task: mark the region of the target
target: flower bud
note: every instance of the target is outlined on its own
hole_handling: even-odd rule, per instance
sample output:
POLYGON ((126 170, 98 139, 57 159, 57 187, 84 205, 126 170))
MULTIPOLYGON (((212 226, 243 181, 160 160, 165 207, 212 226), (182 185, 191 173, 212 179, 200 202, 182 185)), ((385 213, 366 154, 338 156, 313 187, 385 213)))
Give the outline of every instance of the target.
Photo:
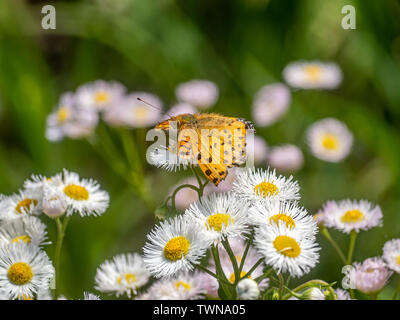
POLYGON ((259 296, 260 292, 257 282, 249 278, 247 278, 242 280, 237 284, 236 291, 238 299, 243 300, 256 300, 259 296))
POLYGON ((325 295, 323 291, 318 288, 314 287, 307 289, 302 293, 301 298, 301 299, 308 300, 325 300, 325 295))
POLYGON ((48 216, 52 218, 55 218, 60 216, 64 214, 67 208, 67 202, 65 196, 61 193, 56 192, 47 190, 44 194, 42 206, 43 206, 43 212, 48 216))

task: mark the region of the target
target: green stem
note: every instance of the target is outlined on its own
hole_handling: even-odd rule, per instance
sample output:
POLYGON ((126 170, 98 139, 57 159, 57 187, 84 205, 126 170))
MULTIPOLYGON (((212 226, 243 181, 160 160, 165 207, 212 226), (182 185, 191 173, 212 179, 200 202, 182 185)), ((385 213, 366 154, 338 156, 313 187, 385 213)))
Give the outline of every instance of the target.
POLYGON ((175 199, 177 194, 181 189, 186 188, 190 188, 194 190, 199 193, 199 188, 193 185, 189 184, 184 184, 179 186, 174 190, 174 191, 171 196, 171 205, 174 210, 177 211, 176 206, 176 201, 175 199))
POLYGON ((279 299, 282 300, 283 294, 283 290, 285 282, 282 273, 279 273, 278 276, 280 284, 279 291, 279 299))
POLYGON ((398 279, 397 287, 392 298, 392 300, 396 300, 397 296, 400 291, 400 275, 399 277, 399 281, 398 279))
POLYGON ((227 252, 232 264, 235 276, 235 280, 234 285, 236 285, 240 279, 240 275, 239 268, 236 257, 235 256, 230 246, 229 242, 227 238, 226 238, 222 240, 222 243, 226 251, 227 252))
POLYGON ((223 281, 219 283, 222 290, 227 298, 231 298, 232 294, 230 288, 233 285, 228 280, 222 268, 218 250, 218 248, 213 245, 212 244, 211 251, 215 262, 216 268, 216 272, 217 276, 224 280, 225 281, 223 281), (229 283, 229 286, 225 285, 225 283, 229 283))
MULTIPOLYGON (((294 289, 292 291, 296 293, 308 287, 326 287, 327 289, 330 293, 334 300, 337 300, 337 296, 335 292, 332 288, 330 284, 322 280, 311 280, 309 281, 304 283, 300 285, 294 289)), ((283 297, 283 300, 286 300, 292 296, 292 295, 293 294, 289 293, 283 297)))
POLYGON ((212 276, 217 279, 217 280, 222 282, 228 285, 232 285, 232 284, 224 279, 223 279, 216 274, 210 270, 200 265, 195 265, 195 267, 204 272, 212 276))
POLYGON ((258 277, 254 279, 258 284, 264 279, 268 277, 273 270, 273 268, 270 268, 270 269, 265 272, 265 273, 258 277))
POLYGON ((327 228, 323 226, 320 227, 322 235, 326 236, 325 237, 336 251, 340 258, 344 264, 348 264, 347 263, 344 253, 343 255, 343 252, 338 245, 331 236, 327 228))
POLYGON ((354 251, 356 239, 357 237, 357 232, 353 230, 352 230, 350 234, 350 241, 349 246, 348 255, 346 263, 347 265, 351 265, 354 251))
POLYGON ((243 279, 249 277, 259 265, 263 262, 264 258, 260 258, 247 273, 242 277, 240 278, 243 279))
POLYGON ((61 255, 62 245, 66 230, 70 217, 66 216, 62 223, 60 217, 56 218, 57 232, 57 238, 55 252, 54 265, 55 263, 55 278, 56 276, 55 287, 56 285, 55 294, 56 298, 58 297, 60 290, 60 271, 61 255))
POLYGON ((239 268, 239 274, 241 274, 245 261, 246 258, 251 245, 254 237, 254 229, 251 233, 249 238, 244 252, 242 256, 239 268))

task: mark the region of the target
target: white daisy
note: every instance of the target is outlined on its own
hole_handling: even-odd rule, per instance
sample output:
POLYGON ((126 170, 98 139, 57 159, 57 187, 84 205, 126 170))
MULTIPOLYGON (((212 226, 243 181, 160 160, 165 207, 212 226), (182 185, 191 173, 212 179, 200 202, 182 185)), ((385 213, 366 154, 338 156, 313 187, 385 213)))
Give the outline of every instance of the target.
POLYGON ((279 83, 268 85, 263 87, 256 93, 252 108, 253 119, 256 125, 262 127, 269 126, 273 124, 277 121, 288 111, 290 105, 291 97, 289 88, 286 85, 279 83))
POLYGON ((285 80, 291 87, 305 89, 334 89, 338 87, 342 80, 342 72, 339 66, 332 62, 308 61, 299 61, 288 64, 283 71, 283 76, 285 80))
POLYGON ((111 81, 109 82, 101 80, 98 80, 93 82, 85 84, 81 86, 77 89, 75 97, 76 99, 76 103, 80 108, 89 109, 96 111, 102 111, 111 108, 115 105, 120 102, 124 95, 126 90, 123 85, 115 81, 111 81))
POLYGON ((89 292, 84 292, 84 300, 101 300, 99 296, 89 292))
POLYGON ((159 278, 173 275, 180 271, 188 271, 192 270, 194 264, 198 264, 205 253, 210 244, 199 229, 201 227, 193 220, 188 221, 186 217, 182 216, 178 216, 170 220, 162 221, 160 225, 156 226, 147 236, 148 241, 143 249, 144 253, 144 260, 147 268, 153 276, 159 278))
POLYGON ((218 88, 215 83, 207 80, 192 80, 187 82, 179 84, 176 88, 175 93, 178 100, 185 103, 189 104, 201 109, 206 109, 212 107, 216 102, 218 98, 219 94, 218 88))
POLYGON ((81 179, 77 173, 69 172, 64 169, 63 174, 63 180, 62 185, 58 187, 60 192, 63 192, 66 196, 68 206, 67 211, 67 215, 71 215, 73 212, 77 212, 82 216, 95 215, 100 215, 105 212, 109 205, 109 196, 107 192, 103 190, 101 190, 99 184, 95 181, 91 179, 81 179))
POLYGON ((257 282, 249 278, 245 278, 247 279, 240 280, 236 287, 236 290, 237 296, 239 300, 257 300, 260 294, 260 290, 258 285, 257 282))
POLYGON ((185 272, 180 272, 178 275, 170 278, 162 279, 156 282, 151 286, 147 292, 147 298, 153 300, 196 300, 203 299, 205 292, 199 272, 193 272, 189 273, 185 272))
POLYGON ((6 222, 0 225, 0 246, 7 245, 13 243, 30 243, 35 246, 41 246, 46 245, 52 243, 47 241, 47 236, 46 225, 37 218, 33 216, 28 216, 18 219, 14 219, 6 222))
POLYGON ((193 202, 185 212, 189 219, 197 222, 205 236, 210 241, 220 241, 226 238, 243 237, 248 230, 248 221, 247 217, 248 205, 242 201, 239 200, 230 193, 213 193, 207 196, 203 196, 198 202, 193 202))
POLYGON ((331 162, 340 162, 348 156, 351 150, 353 142, 353 136, 344 123, 334 118, 327 118, 320 120, 311 125, 307 131, 307 138, 309 147, 313 155, 319 159, 331 162))
POLYGON ((386 242, 383 248, 383 258, 387 264, 389 268, 397 273, 400 273, 400 239, 393 239, 387 242, 386 242))
POLYGON ((317 223, 311 214, 310 216, 306 209, 300 206, 296 203, 274 201, 265 203, 259 202, 255 203, 250 210, 249 217, 252 222, 257 226, 262 226, 274 224, 277 225, 282 221, 288 229, 295 230, 307 237, 311 239, 314 239, 318 229, 317 223))
POLYGON ((328 201, 323 208, 323 222, 325 226, 335 228, 345 233, 349 233, 354 229, 357 233, 361 230, 369 230, 370 228, 382 225, 382 212, 379 206, 364 200, 357 201, 348 199, 337 202, 333 201, 328 201))
POLYGON ((150 275, 145 266, 142 258, 139 254, 135 253, 133 254, 121 254, 114 257, 111 261, 109 260, 105 261, 97 270, 95 278, 95 288, 101 292, 112 293, 116 294, 117 297, 126 294, 129 298, 133 295, 137 295, 137 290, 148 282, 150 275))
POLYGON ((297 200, 300 198, 299 193, 299 186, 297 182, 293 181, 293 177, 291 176, 287 179, 281 175, 278 176, 274 170, 266 169, 268 170, 251 168, 250 169, 244 170, 237 174, 237 178, 233 185, 232 192, 239 198, 247 200, 253 203, 257 201, 272 201, 276 200, 281 201, 286 201, 297 200))
POLYGON ((30 215, 40 215, 42 208, 42 201, 40 192, 37 190, 22 190, 17 194, 0 199, 0 219, 3 221, 15 219, 30 215))
POLYGON ((13 298, 32 297, 37 293, 39 289, 45 289, 49 287, 49 284, 54 275, 54 269, 46 253, 38 247, 31 244, 23 244, 15 243, 8 246, 4 246, 0 248, 0 287, 13 298))
POLYGON ((74 94, 69 92, 61 96, 58 105, 52 113, 48 115, 46 125, 46 138, 50 141, 56 142, 62 140, 65 136, 74 139, 88 136, 92 134, 98 122, 99 118, 97 112, 91 109, 78 107, 75 96, 74 94))
POLYGON ((268 157, 268 161, 270 166, 280 171, 286 171, 284 172, 292 171, 296 171, 300 169, 303 165, 304 161, 304 157, 302 151, 298 147, 294 145, 288 144, 284 145, 271 148, 268 157))
POLYGON ((156 147, 148 153, 148 157, 147 161, 151 164, 159 168, 169 171, 177 171, 181 169, 181 168, 185 170, 188 166, 193 165, 197 165, 197 159, 195 159, 191 156, 185 156, 178 153, 177 148, 177 142, 172 139, 169 142, 168 147, 164 145, 160 145, 156 147))
POLYGON ((285 222, 280 221, 278 225, 274 224, 268 226, 264 226, 256 229, 254 240, 255 245, 258 251, 265 259, 265 263, 275 269, 277 273, 284 272, 289 272, 292 277, 300 277, 309 272, 317 264, 319 257, 319 248, 316 242, 306 237, 296 230, 287 229, 285 222))

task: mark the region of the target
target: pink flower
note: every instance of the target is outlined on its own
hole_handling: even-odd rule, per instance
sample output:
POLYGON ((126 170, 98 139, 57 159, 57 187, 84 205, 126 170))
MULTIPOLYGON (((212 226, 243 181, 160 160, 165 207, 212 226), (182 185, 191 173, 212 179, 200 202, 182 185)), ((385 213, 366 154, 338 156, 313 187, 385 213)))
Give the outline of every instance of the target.
POLYGON ((385 263, 381 257, 367 258, 363 263, 353 263, 354 269, 350 273, 350 283, 358 290, 366 294, 371 294, 380 292, 384 287, 392 274, 387 267, 386 263, 385 263))

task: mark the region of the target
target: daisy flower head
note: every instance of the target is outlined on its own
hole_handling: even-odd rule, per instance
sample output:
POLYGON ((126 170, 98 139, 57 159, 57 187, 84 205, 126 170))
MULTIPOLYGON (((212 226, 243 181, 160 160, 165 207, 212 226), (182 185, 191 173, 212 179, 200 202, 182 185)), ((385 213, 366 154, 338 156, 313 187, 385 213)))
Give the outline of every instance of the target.
POLYGON ((217 241, 221 241, 226 238, 243 237, 248 230, 247 217, 248 206, 246 202, 238 199, 231 193, 213 193, 209 195, 201 197, 199 201, 191 204, 185 212, 189 219, 197 222, 204 234, 204 236, 212 242, 217 241))
POLYGON ((22 190, 17 194, 16 194, 0 199, 0 220, 5 221, 7 220, 18 219, 25 216, 32 215, 40 215, 42 208, 42 204, 41 193, 37 190, 33 190, 29 189, 27 190, 22 190))
POLYGON ((47 236, 46 225, 40 221, 41 220, 34 216, 27 216, 22 218, 10 220, 0 225, 0 247, 14 243, 30 243, 35 246, 41 247, 42 246, 51 243, 47 241, 47 236))
POLYGON ((383 249, 383 258, 387 264, 390 269, 400 274, 400 239, 394 239, 385 243, 383 249))
POLYGON ((89 292, 84 292, 84 299, 82 300, 101 300, 100 296, 94 294, 89 292))
POLYGON ((270 166, 280 171, 287 172, 293 172, 299 170, 303 165, 304 161, 304 157, 301 149, 294 145, 286 144, 287 145, 278 146, 271 148, 268 157, 268 161, 270 166))
POLYGON ((238 299, 241 300, 255 300, 259 297, 260 291, 259 287, 256 281, 253 280, 249 278, 245 278, 245 279, 239 281, 239 282, 236 287, 236 291, 238 299))
POLYGON ((185 103, 189 104, 201 109, 206 109, 211 107, 215 104, 217 100, 219 95, 219 91, 217 85, 211 81, 205 80, 192 80, 187 82, 179 84, 176 88, 175 93, 178 100, 185 103))
POLYGON ((77 89, 75 97, 76 99, 76 103, 80 108, 92 110, 96 112, 101 111, 108 110, 106 109, 111 108, 121 101, 124 95, 126 90, 124 86, 118 82, 112 81, 97 80, 93 82, 85 84, 81 86, 77 89))
POLYGON ((8 246, 2 246, 0 249, 0 286, 11 298, 15 299, 25 297, 32 297, 41 289, 48 289, 50 281, 54 275, 54 269, 46 253, 38 247, 31 244, 26 244, 14 243, 8 246))
POLYGON ((260 202, 255 203, 250 210, 249 216, 254 225, 258 227, 273 225, 278 225, 281 221, 289 230, 295 230, 307 237, 311 239, 314 239, 318 229, 317 223, 311 214, 310 216, 306 209, 300 206, 296 203, 288 202, 273 201, 264 203, 260 202))
POLYGON ((77 173, 70 172, 64 169, 63 174, 63 179, 62 184, 57 188, 66 196, 67 206, 67 215, 71 215, 74 212, 78 212, 82 217, 92 215, 97 216, 103 214, 109 206, 109 196, 107 192, 103 190, 101 190, 99 184, 95 181, 91 179, 81 179, 77 173))
POLYGON ((86 108, 82 108, 77 105, 76 96, 72 93, 68 92, 61 96, 59 103, 53 112, 48 115, 46 125, 46 137, 49 141, 56 142, 61 140, 65 137, 76 139, 88 136, 92 134, 98 122, 99 118, 96 111, 86 108))
POLYGON ((121 254, 116 256, 111 260, 104 261, 97 270, 95 278, 95 287, 99 292, 115 293, 117 297, 126 294, 129 298, 133 295, 137 295, 137 290, 142 287, 148 282, 150 275, 146 268, 142 258, 139 254, 136 253, 132 254, 121 254))
POLYGON ((288 85, 294 88, 305 89, 334 89, 338 87, 342 80, 342 72, 339 66, 332 62, 308 61, 299 61, 288 64, 283 71, 283 77, 288 85))
POLYGON ((163 104, 159 97, 151 93, 143 92, 135 92, 126 96, 123 101, 121 105, 121 114, 125 126, 133 128, 142 128, 152 126, 156 124, 161 120, 162 114, 162 110, 163 104), (143 101, 138 100, 138 98, 142 99, 143 101))
POLYGON ((303 234, 296 230, 287 228, 286 223, 279 220, 279 223, 257 228, 254 239, 255 246, 261 256, 262 255, 265 259, 265 263, 274 268, 277 273, 288 272, 293 277, 300 277, 309 272, 318 262, 320 249, 314 240, 304 236, 303 234))
POLYGON ((250 168, 239 172, 233 186, 232 191, 237 197, 251 202, 252 203, 259 201, 291 201, 300 199, 299 192, 300 188, 297 181, 293 181, 293 177, 286 178, 281 175, 277 175, 275 170, 250 168))
POLYGON ((148 295, 148 299, 155 300, 198 300, 204 298, 205 290, 203 286, 202 279, 199 272, 180 272, 179 274, 173 277, 162 279, 154 283, 149 289, 147 293, 148 295))
POLYGON ((349 274, 350 283, 354 285, 356 289, 366 294, 371 294, 380 292, 386 284, 392 273, 387 267, 384 261, 379 257, 372 258, 368 258, 361 263, 353 263, 353 267, 349 274))
POLYGON ((353 136, 344 123, 334 118, 325 118, 314 123, 307 129, 307 136, 308 144, 312 154, 318 159, 330 162, 339 162, 345 159, 350 153, 353 143, 353 136))
POLYGON ((337 300, 351 300, 351 298, 348 292, 345 290, 339 288, 335 290, 335 292, 337 296, 337 300))
POLYGON ((193 265, 198 264, 210 245, 210 241, 206 239, 200 229, 201 228, 196 221, 190 220, 185 216, 177 216, 175 218, 163 221, 152 230, 147 236, 148 240, 143 249, 144 253, 144 261, 151 274, 157 278, 171 276, 175 274, 179 271, 189 271, 193 269, 193 265))
POLYGON ((170 139, 168 146, 161 144, 148 152, 147 159, 150 164, 168 171, 172 171, 176 172, 182 168, 184 170, 190 165, 195 165, 195 159, 192 155, 188 156, 182 154, 178 152, 178 144, 176 140, 170 139))
POLYGON ((338 202, 332 201, 328 201, 323 208, 323 221, 325 226, 334 228, 348 234, 352 231, 368 230, 374 227, 382 225, 382 212, 379 206, 365 200, 356 201, 347 199, 338 202))
POLYGON ((275 83, 263 87, 256 93, 253 104, 252 109, 253 119, 256 125, 262 127, 270 126, 280 119, 288 110, 290 105, 291 97, 289 88, 285 85, 281 83, 275 83))

